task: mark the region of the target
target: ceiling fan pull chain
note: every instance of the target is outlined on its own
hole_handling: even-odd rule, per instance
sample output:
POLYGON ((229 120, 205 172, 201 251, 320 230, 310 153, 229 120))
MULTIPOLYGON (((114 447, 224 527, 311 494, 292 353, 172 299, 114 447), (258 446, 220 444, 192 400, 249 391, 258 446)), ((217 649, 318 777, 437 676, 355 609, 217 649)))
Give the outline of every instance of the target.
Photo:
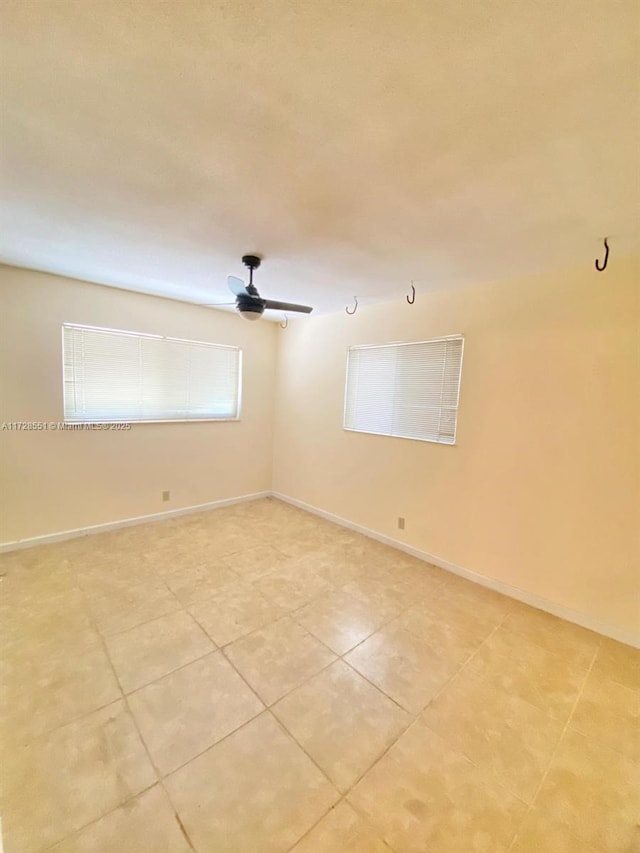
POLYGON ((353 315, 356 313, 358 305, 358 301, 356 296, 354 296, 354 300, 355 304, 353 310, 349 310, 349 307, 346 307, 345 310, 348 315, 353 315))

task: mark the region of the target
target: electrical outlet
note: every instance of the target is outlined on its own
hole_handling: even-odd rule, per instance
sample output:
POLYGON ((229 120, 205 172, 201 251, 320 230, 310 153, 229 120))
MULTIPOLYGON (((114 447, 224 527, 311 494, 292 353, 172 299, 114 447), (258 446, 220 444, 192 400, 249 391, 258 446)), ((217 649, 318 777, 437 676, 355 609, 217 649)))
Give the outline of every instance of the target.
POLYGON ((165 502, 170 500, 170 490, 166 490, 162 492, 162 501, 165 502))
POLYGON ((398 527, 401 531, 405 529, 405 518, 401 517, 398 517, 398 527))

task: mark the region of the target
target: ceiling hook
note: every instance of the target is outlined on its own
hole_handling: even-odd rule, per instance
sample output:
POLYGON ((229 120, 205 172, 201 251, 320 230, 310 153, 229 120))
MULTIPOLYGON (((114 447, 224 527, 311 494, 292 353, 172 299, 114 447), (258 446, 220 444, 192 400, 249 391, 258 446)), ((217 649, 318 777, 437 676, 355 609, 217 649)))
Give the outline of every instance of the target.
POLYGON ((609 248, 607 239, 605 236, 604 240, 605 254, 603 262, 601 266, 598 259, 595 260, 595 266, 598 271, 603 271, 606 269, 608 260, 609 252, 609 248))
POLYGON ((286 312, 284 315, 284 323, 280 322, 282 323, 279 324, 281 328, 286 329, 288 326, 288 318, 286 312))
POLYGON ((356 296, 354 296, 354 300, 355 304, 353 310, 349 310, 348 306, 344 309, 348 315, 354 315, 356 312, 358 305, 358 301, 356 296))
POLYGON ((409 304, 414 304, 415 300, 416 290, 412 280, 411 282, 411 286, 412 294, 411 298, 408 296, 406 296, 406 299, 409 304))

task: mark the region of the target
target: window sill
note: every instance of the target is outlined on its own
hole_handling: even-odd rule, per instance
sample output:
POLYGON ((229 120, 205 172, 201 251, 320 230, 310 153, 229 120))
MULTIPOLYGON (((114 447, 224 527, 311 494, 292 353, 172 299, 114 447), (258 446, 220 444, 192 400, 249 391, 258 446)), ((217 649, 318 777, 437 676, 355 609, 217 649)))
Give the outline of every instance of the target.
POLYGON ((230 417, 226 418, 196 418, 174 419, 143 419, 139 420, 135 419, 127 420, 120 419, 116 420, 84 420, 64 421, 65 426, 99 425, 106 424, 126 424, 130 425, 137 424, 156 424, 179 423, 201 423, 224 422, 238 422, 242 419, 239 417, 230 417))

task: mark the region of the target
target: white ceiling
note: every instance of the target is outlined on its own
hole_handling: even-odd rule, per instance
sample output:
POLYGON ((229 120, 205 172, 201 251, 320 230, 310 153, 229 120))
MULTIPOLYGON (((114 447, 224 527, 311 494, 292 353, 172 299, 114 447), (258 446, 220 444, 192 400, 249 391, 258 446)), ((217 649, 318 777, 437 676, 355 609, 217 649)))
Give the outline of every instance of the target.
POLYGON ((3 197, 0 256, 5 262, 195 302, 228 301, 226 275, 244 275, 239 256, 254 250, 267 258, 255 280, 264 297, 307 302, 321 311, 341 310, 356 293, 363 302, 400 296, 413 278, 419 289, 504 278, 573 263, 591 267, 605 234, 611 235, 612 253, 633 249, 638 217, 638 5, 633 0, 257 0, 4 0, 1 50, 3 197))

